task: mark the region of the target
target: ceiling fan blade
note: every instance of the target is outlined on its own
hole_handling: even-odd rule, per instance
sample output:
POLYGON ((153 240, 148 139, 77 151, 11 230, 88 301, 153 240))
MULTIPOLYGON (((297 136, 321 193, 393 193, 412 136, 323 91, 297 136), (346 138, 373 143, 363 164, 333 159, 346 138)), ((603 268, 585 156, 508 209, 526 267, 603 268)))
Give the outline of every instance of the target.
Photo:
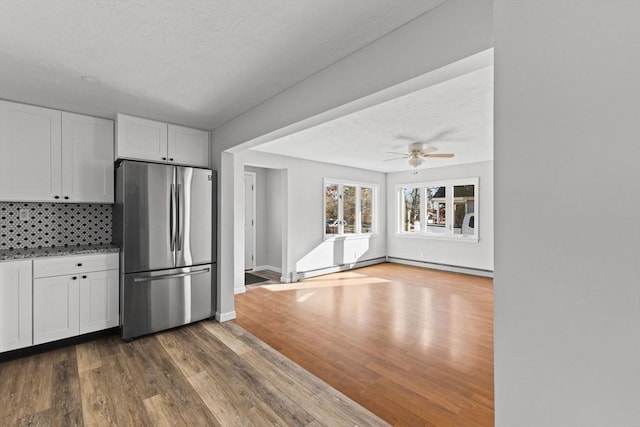
POLYGON ((424 156, 430 153, 434 152, 438 150, 436 147, 427 147, 423 149, 422 150, 422 155, 424 156))
POLYGON ((388 154, 393 154, 407 156, 408 158, 409 154, 408 153, 392 152, 385 152, 388 154))
POLYGON ((446 129, 444 130, 439 132, 429 138, 425 139, 424 142, 437 141, 437 140, 445 138, 454 133, 455 133, 454 129, 446 129))
POLYGON ((413 142, 415 142, 419 139, 414 136, 404 135, 395 135, 395 138, 398 139, 402 139, 407 140, 413 142))
POLYGON ((450 158, 454 157, 454 154, 452 153, 442 153, 440 154, 427 154, 423 157, 445 158, 450 158))
POLYGON ((404 159, 410 158, 407 156, 403 156, 403 157, 388 159, 384 160, 385 162, 390 161, 404 159))

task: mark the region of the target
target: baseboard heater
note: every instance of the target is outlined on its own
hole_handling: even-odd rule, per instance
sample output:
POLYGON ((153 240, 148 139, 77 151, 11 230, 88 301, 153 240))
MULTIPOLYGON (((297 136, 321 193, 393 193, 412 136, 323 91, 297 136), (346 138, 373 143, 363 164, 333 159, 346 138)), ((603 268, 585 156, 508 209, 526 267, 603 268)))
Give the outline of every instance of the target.
POLYGON ((492 270, 478 269, 447 264, 401 258, 393 257, 387 257, 388 262, 400 264, 434 269, 453 272, 485 277, 493 278, 494 273, 492 270))
POLYGON ((337 272, 344 271, 356 268, 364 267, 387 262, 386 257, 372 258, 374 259, 356 261, 355 263, 349 263, 317 269, 294 273, 297 275, 296 279, 299 280, 337 272))

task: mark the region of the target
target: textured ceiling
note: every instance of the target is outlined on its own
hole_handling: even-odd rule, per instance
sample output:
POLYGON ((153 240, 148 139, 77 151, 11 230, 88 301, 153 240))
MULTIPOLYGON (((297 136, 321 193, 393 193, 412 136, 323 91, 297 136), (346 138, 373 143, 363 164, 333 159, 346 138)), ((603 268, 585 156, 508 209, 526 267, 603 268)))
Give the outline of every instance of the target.
POLYGON ((117 111, 207 129, 212 129, 438 5, 444 0, 218 0, 206 1, 184 0, 99 1, 91 0, 0 0, 0 97, 8 99, 112 118, 117 111), (84 74, 97 78, 101 84, 91 84, 80 79, 84 74))
POLYGON ((493 159, 493 66, 488 66, 381 104, 252 148, 254 150, 384 172, 392 172, 412 169, 404 159, 389 161, 384 160, 401 157, 387 152, 406 152, 411 142, 420 141, 438 149, 435 153, 455 153, 455 158, 428 158, 419 169, 463 164, 493 159))

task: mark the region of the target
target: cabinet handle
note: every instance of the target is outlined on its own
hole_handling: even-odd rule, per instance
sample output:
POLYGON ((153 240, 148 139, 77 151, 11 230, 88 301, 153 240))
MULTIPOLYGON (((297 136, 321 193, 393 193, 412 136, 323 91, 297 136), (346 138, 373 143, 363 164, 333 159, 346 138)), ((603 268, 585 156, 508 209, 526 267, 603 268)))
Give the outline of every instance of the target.
POLYGON ((85 279, 88 277, 85 275, 83 275, 82 278, 85 279))
POLYGON ((59 199, 60 197, 61 196, 56 196, 58 195, 54 196, 54 199, 59 199))
POLYGON ((169 158, 170 161, 174 161, 174 159, 173 158, 169 158))
POLYGON ((74 276, 73 275, 72 280, 77 280, 77 278, 78 277, 74 276))
POLYGON ((168 159, 165 157, 161 157, 163 158, 161 159, 166 161, 168 159))
POLYGON ((69 199, 69 196, 64 196, 64 199, 67 200, 69 199))
POLYGON ((82 263, 78 263, 77 266, 80 267, 82 266, 82 263))

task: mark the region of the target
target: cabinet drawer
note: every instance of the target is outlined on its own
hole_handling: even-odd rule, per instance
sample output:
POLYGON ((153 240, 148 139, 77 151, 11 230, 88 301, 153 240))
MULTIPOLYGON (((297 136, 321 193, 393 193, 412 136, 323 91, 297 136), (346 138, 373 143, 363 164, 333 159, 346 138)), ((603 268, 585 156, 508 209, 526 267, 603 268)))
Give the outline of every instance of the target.
POLYGON ((88 272, 110 270, 119 268, 119 253, 110 253, 108 254, 96 254, 88 255, 68 256, 52 258, 38 259, 34 260, 34 278, 46 277, 81 273, 88 272))

